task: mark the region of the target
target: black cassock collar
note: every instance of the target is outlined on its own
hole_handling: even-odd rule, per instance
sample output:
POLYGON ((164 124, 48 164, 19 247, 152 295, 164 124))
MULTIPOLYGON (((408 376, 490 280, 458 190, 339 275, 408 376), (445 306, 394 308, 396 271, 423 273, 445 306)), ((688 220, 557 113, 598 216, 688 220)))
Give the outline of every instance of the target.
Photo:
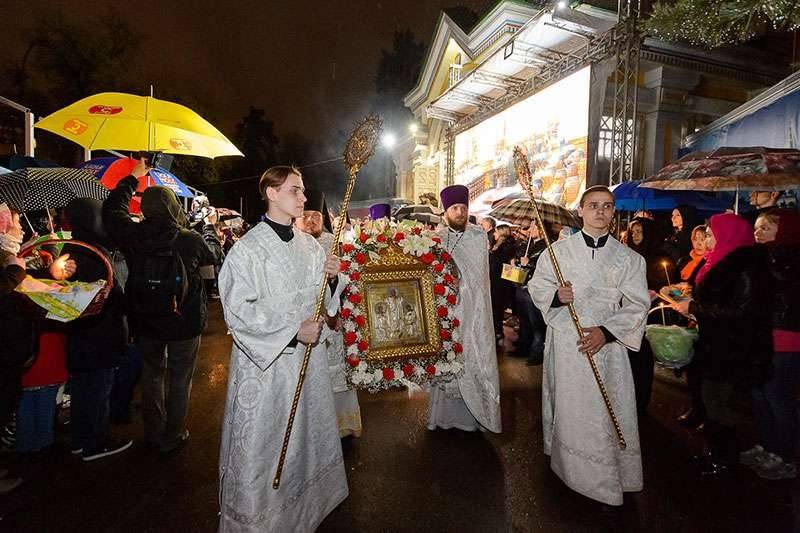
POLYGON ((608 240, 609 234, 607 233, 595 240, 592 236, 583 231, 580 231, 586 244, 590 248, 592 248, 592 260, 595 256, 595 250, 604 247, 608 240))
POLYGON ((264 220, 276 233, 283 242, 287 242, 291 241, 294 235, 292 225, 285 225, 274 221, 265 215, 264 220))

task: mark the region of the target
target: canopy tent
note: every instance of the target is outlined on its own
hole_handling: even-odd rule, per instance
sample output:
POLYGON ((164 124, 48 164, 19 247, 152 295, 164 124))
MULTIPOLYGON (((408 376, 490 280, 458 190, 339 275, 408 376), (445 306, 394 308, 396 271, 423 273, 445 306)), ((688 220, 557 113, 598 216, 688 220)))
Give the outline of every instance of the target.
POLYGON ((723 116, 695 134, 688 136, 680 155, 695 151, 712 151, 720 147, 739 146, 768 146, 774 148, 800 148, 800 72, 799 70, 749 101, 723 116))

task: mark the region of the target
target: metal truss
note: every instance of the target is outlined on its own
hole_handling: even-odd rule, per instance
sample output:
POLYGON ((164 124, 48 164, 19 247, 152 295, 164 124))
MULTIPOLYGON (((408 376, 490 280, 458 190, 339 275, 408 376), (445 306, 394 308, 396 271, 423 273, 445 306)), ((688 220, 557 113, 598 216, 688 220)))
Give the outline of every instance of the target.
POLYGON ((613 185, 634 179, 637 123, 639 59, 643 37, 638 27, 641 4, 639 0, 619 0, 618 10, 619 26, 623 32, 622 37, 616 44, 612 120, 609 185, 613 185))

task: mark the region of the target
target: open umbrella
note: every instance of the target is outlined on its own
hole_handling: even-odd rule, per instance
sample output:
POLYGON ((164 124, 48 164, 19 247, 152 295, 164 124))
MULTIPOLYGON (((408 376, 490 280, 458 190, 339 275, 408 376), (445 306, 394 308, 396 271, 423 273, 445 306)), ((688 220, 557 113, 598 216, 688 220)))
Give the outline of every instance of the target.
POLYGON ((119 93, 101 93, 80 100, 40 120, 35 126, 70 140, 90 150, 113 150, 157 152, 213 158, 223 156, 244 156, 221 132, 195 112, 185 106, 151 97, 119 93))
MULTIPOLYGON (((79 168, 92 172, 100 181, 107 189, 114 189, 119 181, 129 175, 138 162, 135 158, 127 158, 104 157, 106 158, 96 158, 78 165, 79 168)), ((147 175, 140 177, 137 191, 141 192, 149 186, 158 185, 167 187, 173 190, 178 197, 193 198, 194 194, 190 191, 188 187, 173 174, 161 168, 151 168, 147 175)))
POLYGON ((635 181, 629 181, 611 187, 616 200, 615 205, 618 210, 627 211, 649 210, 654 211, 673 209, 679 205, 690 205, 700 210, 707 211, 723 211, 731 207, 735 201, 733 195, 726 194, 730 197, 718 197, 704 192, 692 191, 663 190, 641 187, 641 182, 635 181))
MULTIPOLYGON (((529 222, 535 218, 534 207, 530 199, 526 198, 517 198, 492 209, 488 216, 500 220, 504 220, 513 224, 521 225, 525 222, 529 222)), ((555 223, 576 228, 580 228, 582 225, 579 219, 570 211, 565 207, 559 204, 536 200, 537 206, 544 222, 555 223)))
POLYGON ((800 186, 800 150, 792 149, 779 149, 760 147, 723 147, 710 152, 693 152, 666 166, 653 176, 644 180, 640 186, 654 189, 709 191, 767 190, 780 191, 800 186))
POLYGON ((108 189, 102 186, 91 173, 81 169, 63 168, 28 168, 0 175, 0 203, 4 202, 22 211, 64 207, 72 200, 76 198, 91 198, 103 200, 108 196, 108 189))
POLYGON ((410 204, 412 205, 407 205, 400 208, 394 213, 394 217, 399 221, 410 218, 410 215, 415 214, 438 215, 437 211, 432 206, 425 204, 410 204))

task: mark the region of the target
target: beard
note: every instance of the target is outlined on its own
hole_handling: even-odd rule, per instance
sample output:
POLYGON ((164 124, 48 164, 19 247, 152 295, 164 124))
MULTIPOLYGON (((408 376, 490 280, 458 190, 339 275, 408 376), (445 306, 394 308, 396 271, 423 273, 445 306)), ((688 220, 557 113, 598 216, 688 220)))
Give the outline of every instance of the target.
POLYGON ((445 214, 445 220, 448 226, 453 230, 461 232, 465 231, 468 221, 467 217, 461 220, 456 220, 452 219, 445 214))

